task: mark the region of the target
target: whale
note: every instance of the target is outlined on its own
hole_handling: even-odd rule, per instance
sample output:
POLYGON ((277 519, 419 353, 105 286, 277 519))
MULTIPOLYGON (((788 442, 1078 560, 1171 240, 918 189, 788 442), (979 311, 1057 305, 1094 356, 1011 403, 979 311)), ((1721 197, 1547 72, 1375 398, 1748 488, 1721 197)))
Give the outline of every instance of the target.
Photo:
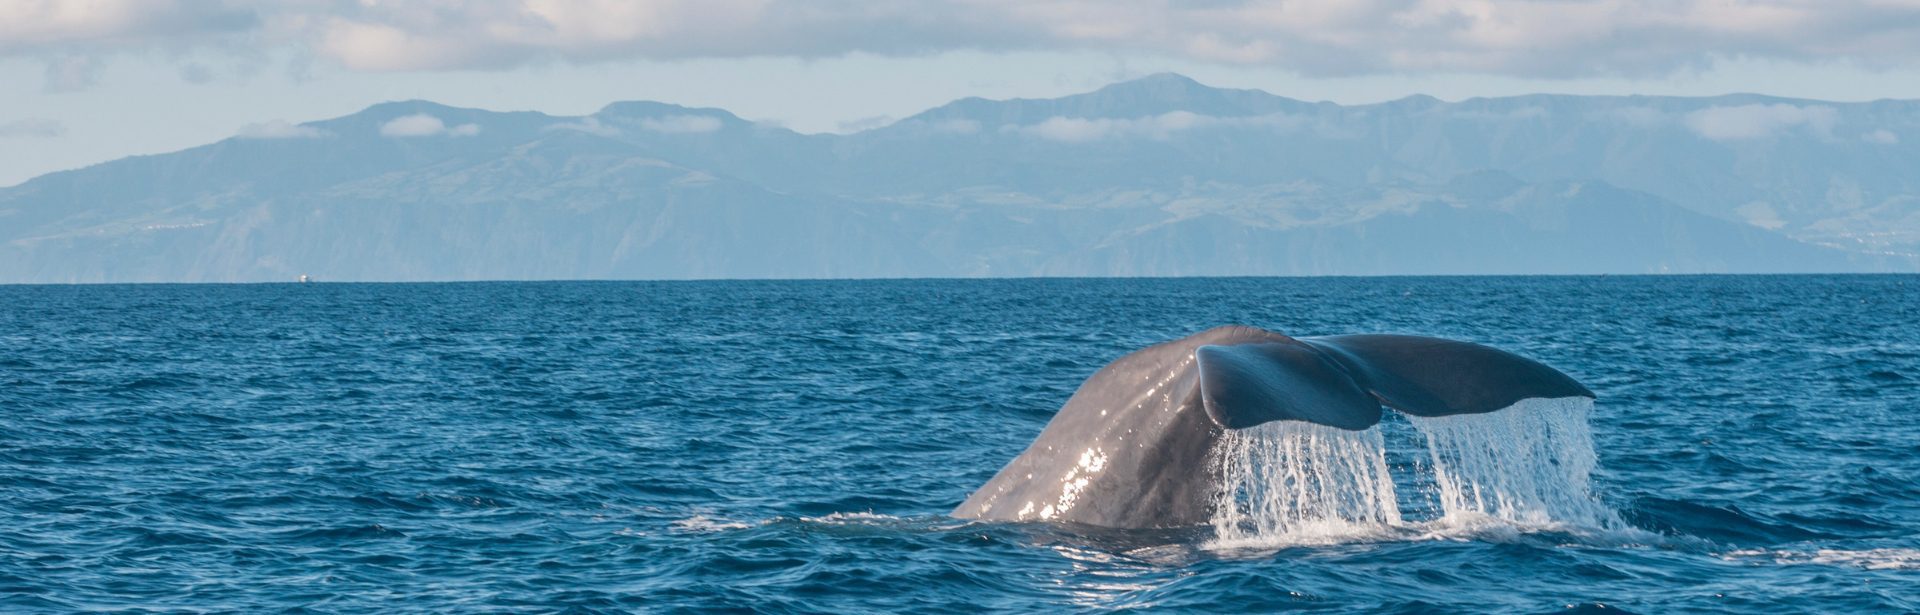
POLYGON ((1215 511, 1220 471, 1209 462, 1215 446, 1227 433, 1278 421, 1298 421, 1356 432, 1380 423, 1386 409, 1421 418, 1498 412, 1531 398, 1595 397, 1592 392, 1573 378, 1540 362, 1484 345, 1430 337, 1389 334, 1359 334, 1296 338, 1250 326, 1221 326, 1135 351, 1110 363, 1086 379, 1030 445, 950 513, 952 517, 994 521, 1042 521, 1116 528, 1173 528, 1208 523, 1215 511))

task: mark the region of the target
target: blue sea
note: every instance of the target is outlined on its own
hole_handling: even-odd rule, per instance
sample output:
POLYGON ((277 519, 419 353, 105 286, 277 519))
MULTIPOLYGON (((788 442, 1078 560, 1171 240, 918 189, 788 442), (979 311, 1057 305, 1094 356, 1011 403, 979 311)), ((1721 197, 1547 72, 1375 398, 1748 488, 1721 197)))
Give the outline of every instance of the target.
POLYGON ((0 287, 0 612, 1049 612, 1106 610, 1404 612, 1916 612, 1920 603, 1920 276, 1373 278, 31 286, 0 287), (1366 537, 1222 548, 1206 528, 1140 531, 957 520, 945 514, 1025 447, 1086 376, 1127 351, 1231 322, 1300 335, 1393 331, 1474 341, 1521 353, 1563 370, 1594 389, 1592 493, 1629 527, 1600 529, 1550 525, 1439 527, 1411 497, 1404 526, 1366 537))

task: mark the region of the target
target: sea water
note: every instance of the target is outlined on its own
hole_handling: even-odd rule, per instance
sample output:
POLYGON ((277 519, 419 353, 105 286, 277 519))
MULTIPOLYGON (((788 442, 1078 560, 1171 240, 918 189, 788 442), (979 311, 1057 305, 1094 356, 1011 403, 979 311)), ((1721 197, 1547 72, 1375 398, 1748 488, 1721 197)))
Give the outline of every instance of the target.
POLYGON ((216 285, 0 287, 0 611, 627 612, 741 610, 776 612, 1163 610, 1547 612, 1571 608, 1637 612, 1899 612, 1920 609, 1920 279, 1915 276, 1620 277, 216 285), (1137 531, 955 520, 945 514, 1025 447, 1085 377, 1125 352, 1229 322, 1295 334, 1410 333, 1481 342, 1536 358, 1575 377, 1599 394, 1596 404, 1421 421, 1392 414, 1371 435, 1273 427, 1230 449, 1242 517, 1218 526, 1137 531), (1313 530, 1297 520, 1343 520, 1313 530))

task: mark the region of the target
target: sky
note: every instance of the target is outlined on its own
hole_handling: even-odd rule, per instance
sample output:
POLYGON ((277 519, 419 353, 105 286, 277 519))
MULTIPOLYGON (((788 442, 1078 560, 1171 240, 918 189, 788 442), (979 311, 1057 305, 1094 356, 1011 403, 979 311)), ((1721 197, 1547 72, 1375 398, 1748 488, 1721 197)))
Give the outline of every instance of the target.
POLYGON ((252 130, 345 115, 386 100, 425 99, 458 106, 577 115, 619 100, 648 100, 724 108, 749 119, 809 132, 847 132, 870 128, 963 97, 1054 97, 1157 72, 1178 72, 1213 86, 1258 89, 1305 100, 1369 103, 1426 93, 1447 100, 1532 93, 1702 95, 1747 92, 1836 101, 1920 98, 1920 0, 1206 0, 1180 3, 1148 0, 578 0, 385 1, 377 0, 0 0, 0 186, 125 156, 175 151, 252 130))

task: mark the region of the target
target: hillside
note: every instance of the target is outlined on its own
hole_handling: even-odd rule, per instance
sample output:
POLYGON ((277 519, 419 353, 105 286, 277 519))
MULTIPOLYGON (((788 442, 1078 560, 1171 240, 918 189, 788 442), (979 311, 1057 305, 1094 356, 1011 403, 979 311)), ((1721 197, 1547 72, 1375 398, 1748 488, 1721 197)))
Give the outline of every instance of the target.
POLYGON ((1176 75, 1157 75, 1049 101, 964 99, 879 128, 849 135, 806 135, 743 120, 723 110, 623 101, 581 118, 462 109, 420 101, 379 104, 359 113, 162 155, 135 157, 40 177, 0 191, 0 282, 230 281, 381 280, 1026 276, 1915 271, 1920 256, 1920 102, 1831 103, 1740 95, 1708 98, 1529 96, 1448 103, 1419 97, 1372 105, 1344 106, 1206 86, 1176 75))

